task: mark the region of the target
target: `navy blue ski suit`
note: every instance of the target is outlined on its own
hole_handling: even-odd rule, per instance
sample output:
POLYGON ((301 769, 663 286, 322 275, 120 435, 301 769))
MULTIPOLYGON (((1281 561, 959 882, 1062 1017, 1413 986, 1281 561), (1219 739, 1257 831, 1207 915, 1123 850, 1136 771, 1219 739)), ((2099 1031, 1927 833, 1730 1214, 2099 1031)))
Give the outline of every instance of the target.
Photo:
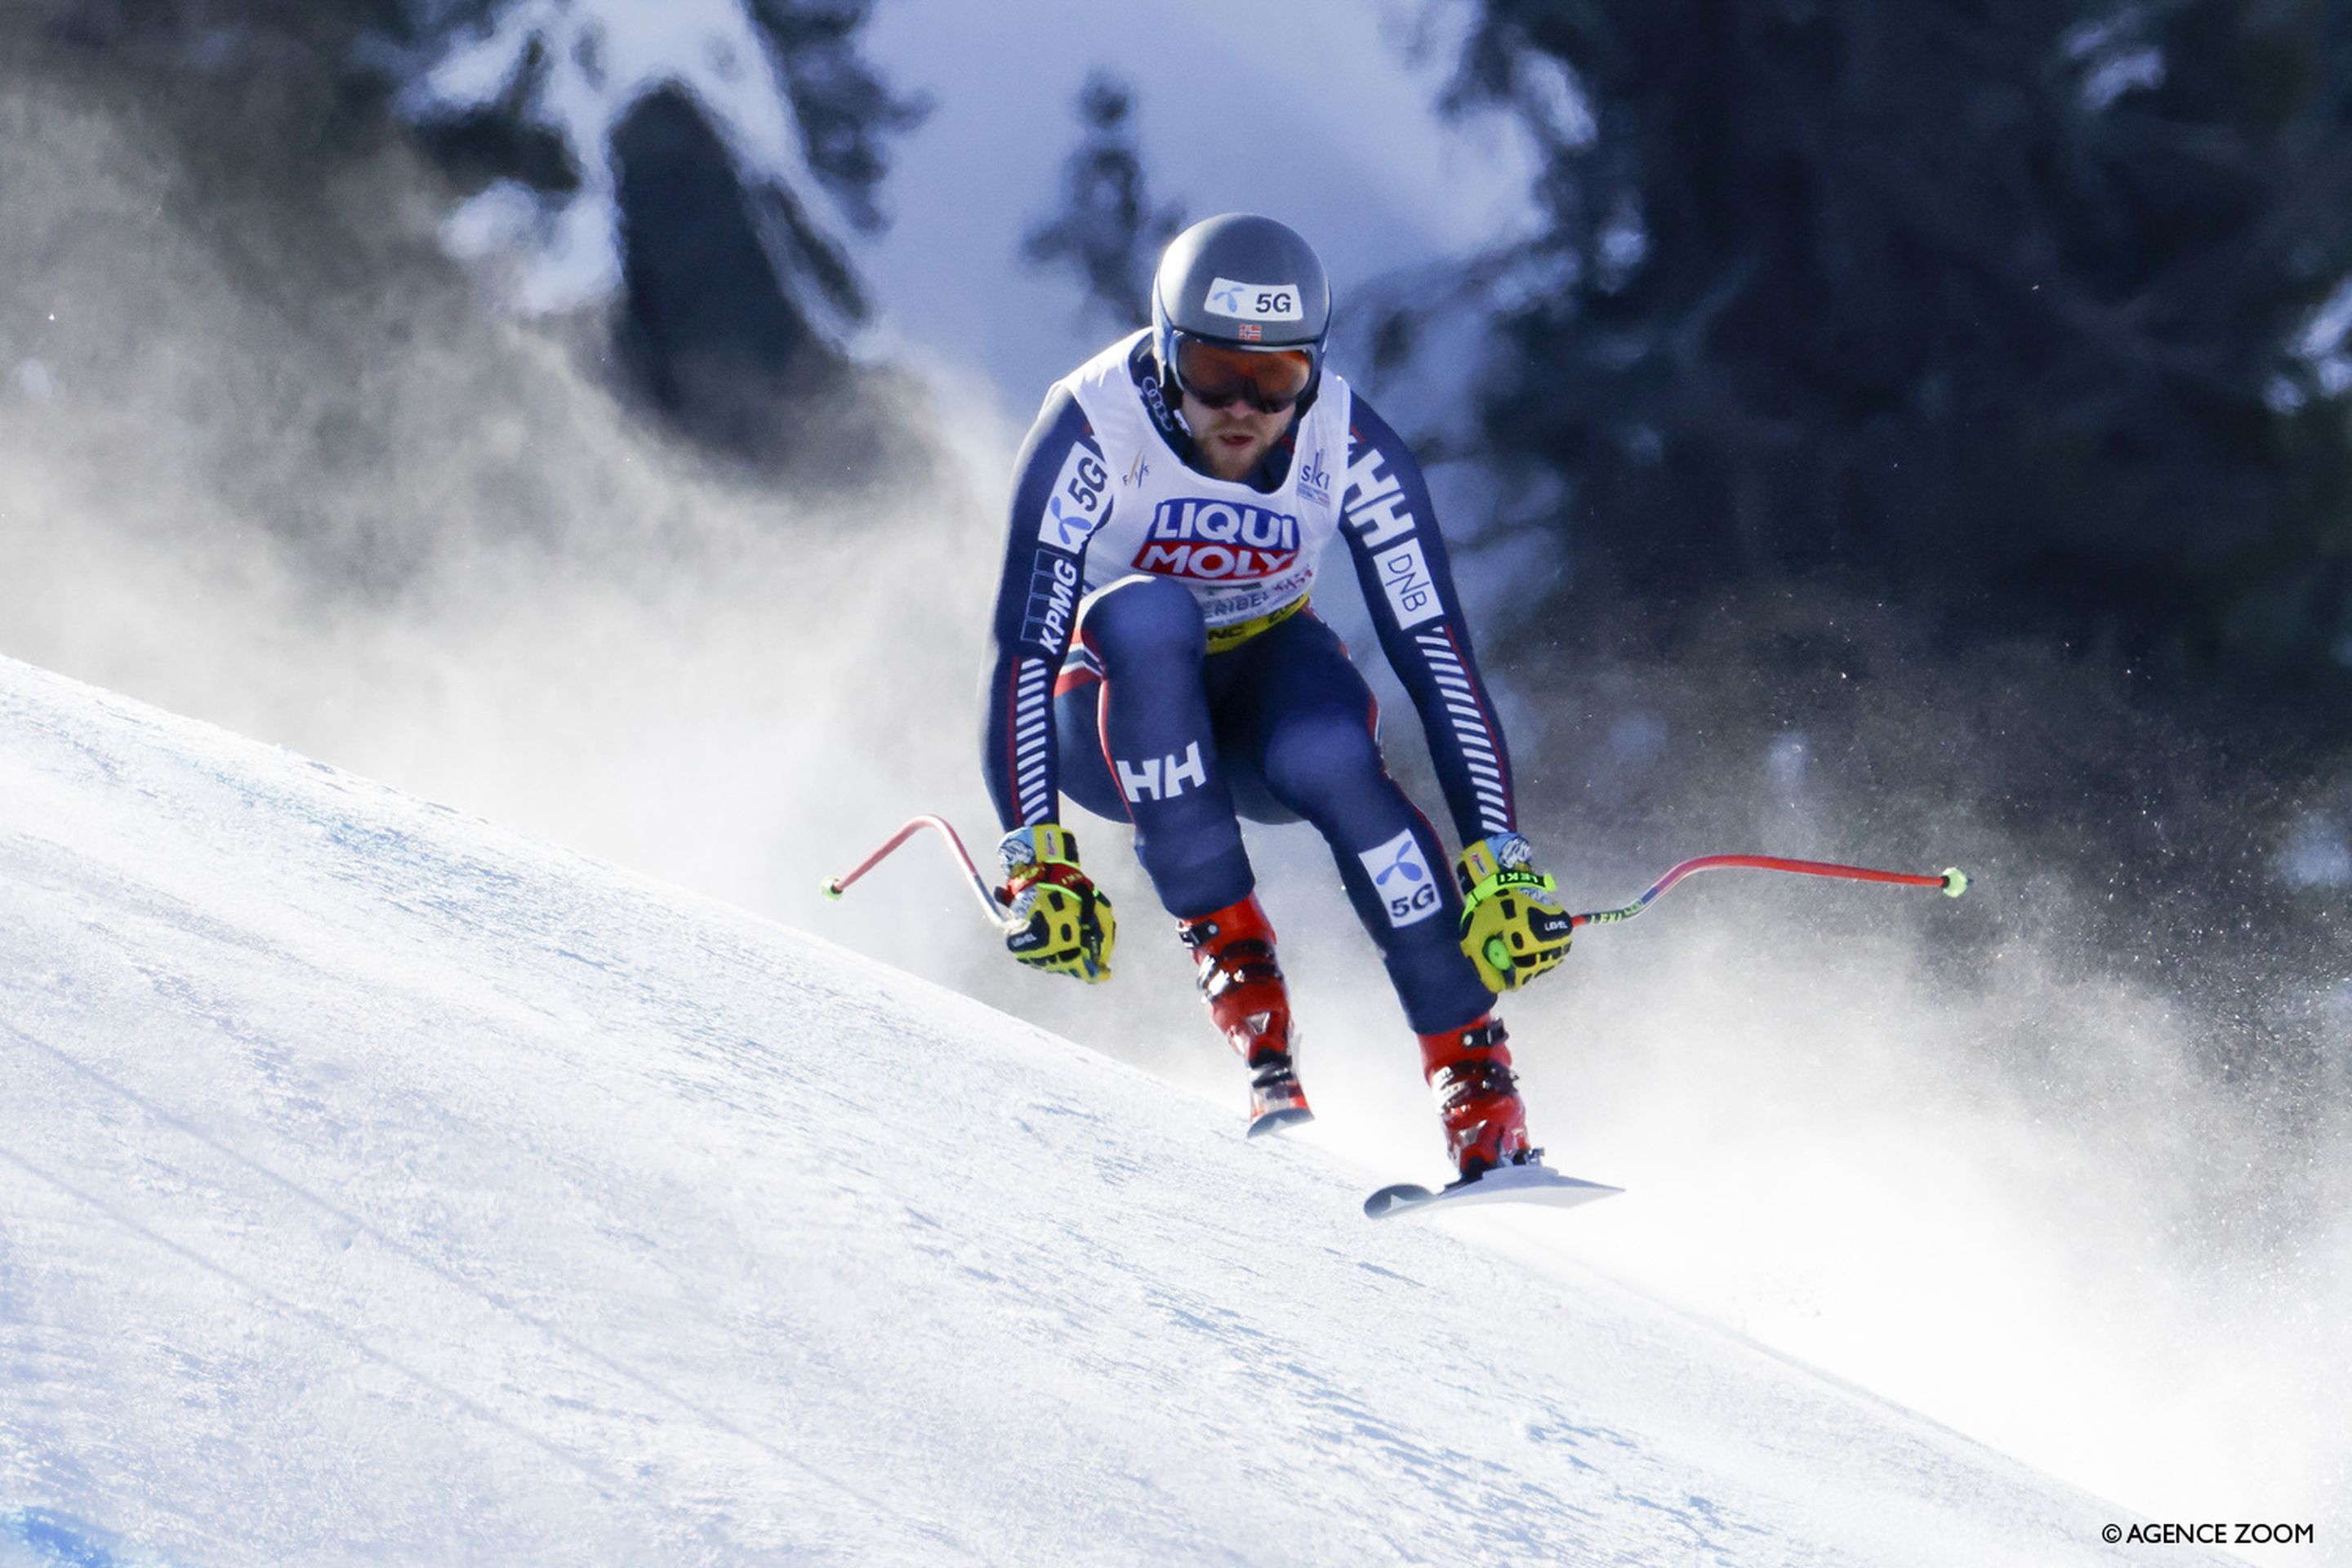
MULTIPOLYGON (((1174 576, 1087 558, 1108 510, 1107 458, 1080 402, 1063 385, 1048 398, 1020 454, 994 621, 982 752, 986 781, 1004 828, 1058 818, 1064 793, 1097 816, 1133 824, 1136 851, 1166 910, 1180 919, 1198 918, 1246 898, 1255 881, 1237 821, 1311 823, 1328 843, 1352 904, 1378 947, 1412 1029, 1429 1035, 1476 1021, 1492 998, 1458 946, 1459 900, 1438 835, 1388 773, 1378 743, 1376 702, 1338 637, 1303 599, 1236 642, 1213 650, 1197 589, 1174 576), (1094 509, 1083 528, 1055 530, 1073 493, 1094 509)), ((1516 828, 1508 752, 1476 665, 1425 483, 1412 453, 1364 399, 1341 386, 1349 399, 1340 524, 1383 650, 1420 714, 1457 833, 1465 843, 1516 828), (1418 597, 1402 597, 1382 583, 1409 559, 1418 597)), ((1147 334, 1127 350, 1127 368, 1168 452, 1197 470, 1192 441, 1161 396, 1147 334)), ((1297 421, 1249 480, 1261 492, 1283 485, 1301 426, 1297 421)))

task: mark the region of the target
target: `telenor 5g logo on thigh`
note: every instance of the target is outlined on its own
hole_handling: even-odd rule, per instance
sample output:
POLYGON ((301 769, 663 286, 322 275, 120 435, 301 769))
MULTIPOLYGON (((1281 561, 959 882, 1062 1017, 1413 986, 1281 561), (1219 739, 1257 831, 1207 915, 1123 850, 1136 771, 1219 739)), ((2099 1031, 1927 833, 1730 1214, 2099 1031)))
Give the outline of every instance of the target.
POLYGON ((1437 882, 1410 830, 1359 857, 1387 911, 1392 926, 1404 928, 1437 913, 1442 904, 1437 882))

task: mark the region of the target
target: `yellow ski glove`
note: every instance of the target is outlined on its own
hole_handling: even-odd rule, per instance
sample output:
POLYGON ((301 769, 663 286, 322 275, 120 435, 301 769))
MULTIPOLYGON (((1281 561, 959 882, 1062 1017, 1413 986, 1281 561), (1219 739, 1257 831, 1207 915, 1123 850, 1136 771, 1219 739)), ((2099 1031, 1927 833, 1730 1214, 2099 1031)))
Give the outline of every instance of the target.
POLYGON ((1073 975, 1092 984, 1110 978, 1109 960, 1115 942, 1115 921, 1110 900, 1080 870, 1076 839, 1056 824, 1024 826, 1007 834, 998 847, 1007 880, 997 895, 1010 917, 1026 921, 1023 928, 1006 936, 1006 947, 1019 962, 1047 973, 1073 975))
POLYGON ((1491 836, 1465 848, 1457 862, 1457 879, 1465 900, 1460 926, 1462 947, 1490 991, 1498 993, 1520 987, 1559 964, 1570 951, 1573 920, 1554 897, 1554 879, 1531 869, 1532 847, 1516 832, 1491 836))

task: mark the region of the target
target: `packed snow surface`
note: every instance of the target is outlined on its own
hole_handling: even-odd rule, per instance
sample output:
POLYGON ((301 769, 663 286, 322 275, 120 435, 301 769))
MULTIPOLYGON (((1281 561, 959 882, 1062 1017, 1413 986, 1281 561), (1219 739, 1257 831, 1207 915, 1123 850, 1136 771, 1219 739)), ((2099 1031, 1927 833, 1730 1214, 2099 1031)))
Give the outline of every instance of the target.
POLYGON ((1244 1142, 1239 1115, 830 944, 196 723, 0 659, 0 1564, 459 1563, 2057 1564, 2146 1558, 2099 1542, 2119 1511, 1930 1423, 1565 1265, 1538 1277, 1443 1220, 1369 1224, 1358 1209, 1370 1177, 1308 1146, 1244 1142))

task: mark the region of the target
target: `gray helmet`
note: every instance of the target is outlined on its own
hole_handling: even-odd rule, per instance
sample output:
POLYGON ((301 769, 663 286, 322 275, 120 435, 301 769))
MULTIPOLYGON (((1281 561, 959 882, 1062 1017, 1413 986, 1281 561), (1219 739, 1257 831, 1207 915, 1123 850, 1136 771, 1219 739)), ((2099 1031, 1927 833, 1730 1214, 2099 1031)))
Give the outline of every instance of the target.
POLYGON ((1328 275, 1310 245, 1294 230, 1270 217, 1227 213, 1191 226, 1170 243, 1159 262, 1152 287, 1152 341, 1162 380, 1173 395, 1177 345, 1186 336, 1247 349, 1304 349, 1311 358, 1312 376, 1299 406, 1310 402, 1318 386, 1329 321, 1330 291, 1328 275))

